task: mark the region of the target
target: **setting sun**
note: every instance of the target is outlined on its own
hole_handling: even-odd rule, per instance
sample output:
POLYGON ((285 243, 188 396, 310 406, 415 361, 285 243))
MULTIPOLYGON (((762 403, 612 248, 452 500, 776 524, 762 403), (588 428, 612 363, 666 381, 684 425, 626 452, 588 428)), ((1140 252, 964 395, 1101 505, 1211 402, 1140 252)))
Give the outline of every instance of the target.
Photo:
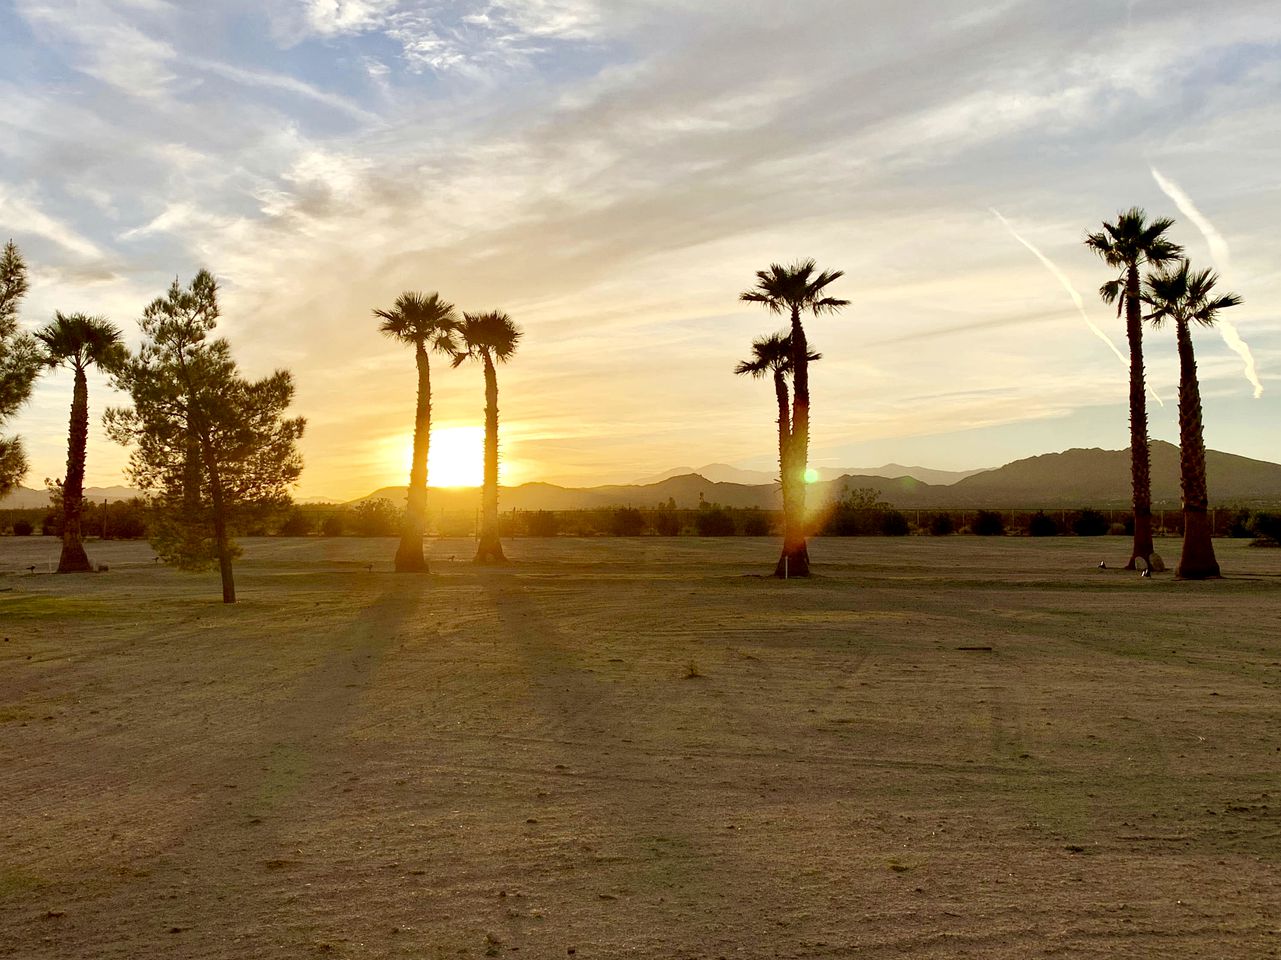
MULTIPOLYGON (((428 483, 434 487, 479 487, 483 481, 483 449, 484 431, 482 427, 439 427, 432 430, 428 464, 428 483)), ((408 450, 405 455, 407 470, 411 454, 408 450)))

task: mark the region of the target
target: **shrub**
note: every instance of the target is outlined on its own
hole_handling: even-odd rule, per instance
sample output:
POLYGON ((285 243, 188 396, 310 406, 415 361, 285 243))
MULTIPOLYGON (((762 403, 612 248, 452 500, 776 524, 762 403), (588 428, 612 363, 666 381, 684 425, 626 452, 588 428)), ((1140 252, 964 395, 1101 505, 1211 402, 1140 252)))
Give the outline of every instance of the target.
POLYGON ((558 535, 559 525, 556 515, 550 511, 540 510, 529 515, 527 521, 528 535, 532 537, 554 537, 558 535))
POLYGON ((1059 531, 1057 522, 1042 511, 1038 511, 1029 521, 1028 532, 1031 537, 1050 537, 1058 535, 1059 531))
POLYGON ((1110 527, 1110 523, 1104 514, 1096 510, 1086 508, 1076 513, 1072 521, 1072 529, 1077 537, 1089 537, 1106 535, 1110 527))
POLYGON ((1005 532, 1005 524, 1001 514, 995 511, 979 510, 972 527, 973 533, 979 536, 1003 536, 1005 532))
POLYGON ((1231 538, 1248 538, 1254 535, 1252 530, 1251 515, 1250 510, 1241 509, 1236 511, 1229 523, 1227 530, 1227 536, 1231 538))
POLYGON ((885 514, 893 509, 889 504, 879 499, 880 491, 873 488, 859 488, 852 490, 845 488, 840 498, 833 505, 819 532, 825 536, 862 536, 885 535, 885 514))
POLYGON ((641 535, 645 530, 647 525, 644 517, 638 509, 632 508, 619 508, 613 512, 610 523, 610 532, 613 537, 633 537, 641 535))
POLYGON ((681 524, 680 519, 674 508, 667 507, 659 510, 655 515, 653 521, 653 526, 657 535, 665 537, 674 537, 679 535, 681 531, 681 524))
POLYGON ((696 526, 699 537, 718 537, 733 536, 735 532, 735 525, 732 517, 721 508, 712 508, 704 510, 700 510, 696 517, 696 526))
POLYGON ((312 531, 314 525, 312 519, 298 509, 291 512, 280 528, 278 535, 288 537, 299 537, 308 536, 312 531))
POLYGON ((345 525, 343 517, 339 514, 332 514, 324 519, 321 526, 322 535, 328 537, 338 537, 343 535, 345 525))
POLYGON ((33 524, 29 521, 25 519, 18 519, 13 524, 13 534, 16 536, 28 536, 32 535, 34 528, 33 524))
POLYGON ((955 532, 955 524, 951 516, 945 512, 931 517, 929 521, 929 531, 932 536, 948 536, 955 532))
POLYGON ((376 500, 365 500, 353 510, 353 528, 356 535, 362 537, 386 537, 395 535, 399 526, 400 512, 390 500, 381 498, 376 500))
POLYGON ((760 511, 752 509, 744 519, 743 530, 745 536, 757 537, 770 535, 770 525, 768 517, 760 511))
POLYGON ((1254 514, 1251 530, 1256 536, 1255 544, 1281 545, 1281 515, 1265 513, 1254 514))
POLYGON ((910 532, 909 524, 904 514, 896 510, 885 510, 880 517, 880 531, 883 536, 907 536, 910 532))

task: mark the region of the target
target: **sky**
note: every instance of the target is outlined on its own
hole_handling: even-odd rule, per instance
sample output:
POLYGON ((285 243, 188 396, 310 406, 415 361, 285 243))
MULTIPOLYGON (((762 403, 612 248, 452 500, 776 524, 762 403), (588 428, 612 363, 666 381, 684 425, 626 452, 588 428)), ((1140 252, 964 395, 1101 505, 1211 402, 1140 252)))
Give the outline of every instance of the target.
MULTIPOLYGON (((59 310, 107 315, 137 344, 136 319, 149 301, 205 266, 222 282, 223 333, 246 374, 293 371, 297 413, 308 418, 300 496, 354 497, 405 479, 416 382, 412 352, 380 336, 372 312, 407 290, 436 291, 465 310, 505 310, 526 332, 517 355, 499 372, 504 484, 538 479, 577 484, 627 481, 673 467, 714 461, 767 470, 776 458, 771 385, 731 373, 756 336, 779 328, 776 318, 736 298, 768 264, 809 257, 846 275, 829 289, 852 304, 806 325, 824 360, 812 367, 812 463, 828 467, 904 463, 963 470, 1071 447, 1127 447, 1127 372, 1104 338, 1125 351, 1124 326, 1096 294, 1110 272, 1080 241, 1132 204, 1178 220, 1172 234, 1198 266, 1215 266, 1246 303, 1229 312, 1241 342, 1212 329, 1195 332, 1210 448, 1281 461, 1281 21, 1274 1, 913 0, 424 0, 0 0, 0 237, 17 241, 33 274, 22 323, 33 330, 59 310), (1251 383, 1239 342, 1249 345, 1259 383, 1251 383)), ((32 465, 26 486, 63 474, 71 380, 60 371, 46 376, 8 430, 22 434, 32 465)), ((483 387, 478 368, 449 369, 434 365, 436 428, 464 439, 482 423, 483 387)), ((1152 437, 1176 441, 1177 357, 1170 329, 1147 333, 1152 437)), ((122 484, 127 452, 104 438, 99 414, 124 399, 92 377, 88 484, 122 484)))

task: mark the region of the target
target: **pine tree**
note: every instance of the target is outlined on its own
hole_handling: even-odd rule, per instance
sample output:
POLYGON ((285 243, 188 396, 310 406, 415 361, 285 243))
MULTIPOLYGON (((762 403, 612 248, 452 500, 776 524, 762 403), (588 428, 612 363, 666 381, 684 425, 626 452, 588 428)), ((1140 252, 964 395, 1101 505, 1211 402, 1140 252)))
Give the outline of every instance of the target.
MULTIPOLYGON (((0 254, 0 429, 29 397, 36 377, 42 365, 42 357, 34 338, 18 331, 18 307, 28 288, 27 269, 23 258, 13 242, 9 241, 0 254)), ((19 438, 0 435, 0 497, 17 486, 27 471, 27 461, 19 438)))
POLYGON ((264 510, 279 510, 289 503, 288 487, 299 477, 303 462, 295 444, 304 431, 304 419, 284 417, 295 391, 291 375, 282 369, 256 382, 242 378, 225 339, 210 339, 219 315, 216 280, 203 269, 184 290, 176 279, 167 293, 147 307, 139 323, 145 339, 140 351, 123 364, 115 379, 117 387, 130 395, 134 406, 109 410, 105 418, 108 433, 116 442, 133 446, 127 470, 130 480, 147 494, 154 514, 149 537, 159 556, 182 569, 199 570, 219 566, 224 603, 236 602, 232 562, 239 552, 232 535, 264 510))

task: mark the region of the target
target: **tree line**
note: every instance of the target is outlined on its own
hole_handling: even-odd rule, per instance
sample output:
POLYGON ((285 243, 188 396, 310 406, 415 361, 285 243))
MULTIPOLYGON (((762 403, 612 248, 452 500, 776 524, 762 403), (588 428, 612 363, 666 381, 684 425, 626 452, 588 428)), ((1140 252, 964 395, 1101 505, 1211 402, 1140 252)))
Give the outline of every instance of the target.
MULTIPOLYGON (((126 474, 146 495, 151 514, 148 533, 160 557, 184 569, 219 568, 225 602, 236 601, 232 563, 238 552, 233 535, 264 512, 284 507, 303 466, 296 445, 306 426, 303 418, 286 416, 295 388, 288 370, 252 382, 241 375, 225 339, 213 337, 219 315, 217 281, 204 269, 184 288, 177 280, 145 309, 139 323, 144 341, 134 353, 124 347, 119 329, 102 317, 57 312, 51 322, 31 336, 17 330, 18 305, 29 289, 26 264, 11 240, 0 255, 0 429, 27 398, 41 369, 65 367, 74 373, 66 477, 56 486, 63 505, 59 573, 90 570, 81 528, 88 419, 87 369, 101 367, 132 404, 108 409, 103 418, 109 437, 131 449, 126 474)), ((1130 355, 1129 403, 1133 502, 1133 543, 1127 568, 1164 569, 1153 542, 1143 328, 1173 325, 1180 369, 1179 412, 1183 544, 1176 575, 1180 580, 1218 577, 1208 510, 1202 409, 1192 337, 1192 326, 1213 326, 1222 310, 1241 304, 1238 294, 1216 292, 1218 278, 1211 270, 1193 270, 1180 245, 1167 238, 1173 219, 1151 220, 1136 206, 1086 236, 1084 243, 1117 273, 1100 287, 1100 297, 1125 316, 1130 355)), ((503 312, 461 313, 437 293, 404 292, 390 308, 374 310, 382 333, 413 348, 418 379, 409 483, 394 563, 397 572, 425 572, 428 466, 432 423, 431 354, 444 354, 453 368, 471 360, 482 367, 485 390, 484 480, 476 562, 503 563, 498 508, 498 367, 512 358, 523 333, 503 312)), ((788 328, 756 339, 734 373, 771 379, 777 404, 776 423, 784 540, 775 576, 808 577, 811 519, 805 509, 811 408, 808 367, 822 357, 810 347, 803 319, 837 313, 850 303, 827 292, 844 271, 820 271, 812 258, 757 271, 755 285, 738 297, 789 319, 788 328)), ((20 439, 0 435, 0 497, 18 483, 27 466, 20 439)))

